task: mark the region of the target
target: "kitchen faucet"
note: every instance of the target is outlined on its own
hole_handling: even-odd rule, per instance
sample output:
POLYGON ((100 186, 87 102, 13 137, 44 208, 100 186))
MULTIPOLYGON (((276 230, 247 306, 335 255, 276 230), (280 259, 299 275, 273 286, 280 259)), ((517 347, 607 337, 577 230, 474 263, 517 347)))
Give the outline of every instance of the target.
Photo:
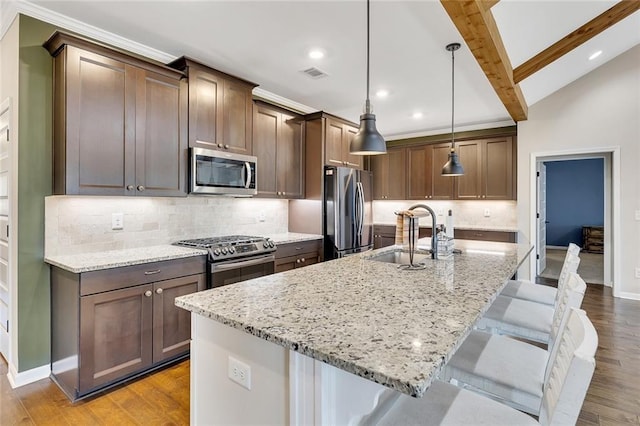
POLYGON ((432 219, 432 226, 431 247, 431 259, 437 259, 437 250, 436 227, 436 215, 433 209, 428 206, 424 204, 417 204, 408 208, 409 212, 415 209, 420 208, 427 210, 430 214, 432 219))

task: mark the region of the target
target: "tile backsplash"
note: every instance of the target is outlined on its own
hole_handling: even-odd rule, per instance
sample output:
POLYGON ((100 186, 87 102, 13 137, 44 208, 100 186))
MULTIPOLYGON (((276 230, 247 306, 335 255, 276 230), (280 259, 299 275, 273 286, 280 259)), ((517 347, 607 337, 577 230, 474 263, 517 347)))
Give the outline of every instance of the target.
POLYGON ((182 239, 237 234, 267 235, 288 232, 287 200, 194 196, 183 198, 89 197, 71 196, 52 196, 45 199, 45 256, 71 254, 166 244, 182 239), (124 229, 112 230, 112 213, 124 213, 124 229))
MULTIPOLYGON (((454 227, 486 228, 512 230, 517 229, 517 220, 516 201, 477 201, 441 200, 429 200, 425 203, 437 213, 437 224, 445 223, 445 217, 451 208, 454 221, 454 227), (488 218, 484 213, 489 213, 488 218)), ((399 201, 373 201, 373 213, 374 223, 381 224, 395 224, 396 218, 394 211, 406 209, 412 205, 422 203, 420 200, 403 200, 399 201)), ((422 218, 421 225, 431 225, 431 218, 422 218)))

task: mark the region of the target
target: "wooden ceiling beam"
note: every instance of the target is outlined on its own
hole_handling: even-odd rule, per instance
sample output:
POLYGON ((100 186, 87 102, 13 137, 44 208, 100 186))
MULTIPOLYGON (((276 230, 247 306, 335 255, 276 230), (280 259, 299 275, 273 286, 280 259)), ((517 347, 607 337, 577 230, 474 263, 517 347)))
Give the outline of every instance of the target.
POLYGON ((488 10, 500 1, 498 0, 482 0, 482 3, 485 9, 486 10, 488 10))
POLYGON ((495 22, 490 10, 485 7, 486 1, 476 0, 465 1, 455 0, 440 0, 443 6, 487 77, 503 104, 514 121, 522 121, 527 119, 528 108, 520 88, 513 80, 513 70, 495 22))
POLYGON ((582 44, 620 21, 640 9, 640 0, 622 0, 603 13, 582 26, 541 52, 514 69, 513 75, 515 83, 518 83, 551 63, 582 44))

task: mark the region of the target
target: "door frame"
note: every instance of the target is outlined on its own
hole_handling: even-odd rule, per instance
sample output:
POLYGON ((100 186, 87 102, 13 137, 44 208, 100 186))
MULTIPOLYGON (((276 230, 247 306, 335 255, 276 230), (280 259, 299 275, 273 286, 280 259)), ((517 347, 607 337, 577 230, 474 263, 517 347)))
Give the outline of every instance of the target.
MULTIPOLYGON (((530 222, 529 226, 531 239, 534 245, 537 244, 537 222, 536 218, 537 202, 537 196, 536 167, 538 162, 584 159, 593 158, 604 158, 604 202, 605 206, 604 217, 605 232, 604 243, 604 285, 612 287, 614 297, 620 297, 619 285, 621 277, 621 209, 620 186, 621 181, 620 170, 620 146, 609 147, 538 152, 531 153, 530 158, 530 222)), ((536 262, 529 262, 531 277, 537 277, 536 262)))

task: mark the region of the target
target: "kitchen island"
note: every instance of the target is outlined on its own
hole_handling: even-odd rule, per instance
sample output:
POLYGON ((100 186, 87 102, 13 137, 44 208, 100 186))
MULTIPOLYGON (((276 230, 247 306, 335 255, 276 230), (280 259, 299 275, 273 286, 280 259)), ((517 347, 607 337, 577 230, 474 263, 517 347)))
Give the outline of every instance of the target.
POLYGON ((191 388, 191 421, 195 424, 226 424, 336 424, 357 423, 383 402, 389 389, 417 397, 422 396, 441 369, 531 250, 531 245, 456 240, 456 247, 463 252, 441 260, 426 259, 426 269, 413 271, 398 270, 397 265, 371 259, 399 247, 386 248, 177 298, 176 305, 192 311, 191 388), (229 376, 245 385, 234 383, 229 376))

